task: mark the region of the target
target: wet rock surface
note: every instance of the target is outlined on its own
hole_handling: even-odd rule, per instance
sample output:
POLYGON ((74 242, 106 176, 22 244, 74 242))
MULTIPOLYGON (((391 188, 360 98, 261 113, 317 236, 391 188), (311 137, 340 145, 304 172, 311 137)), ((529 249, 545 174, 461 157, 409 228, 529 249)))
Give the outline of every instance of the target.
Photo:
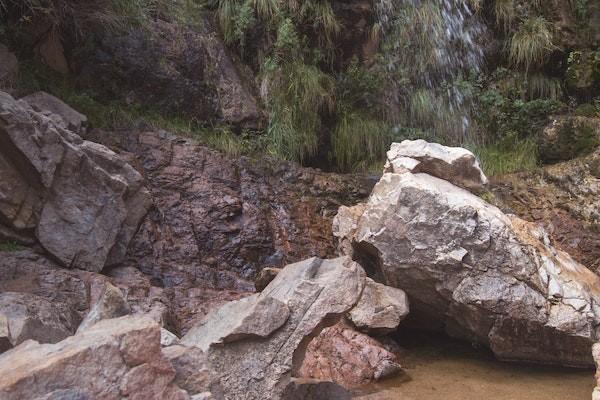
POLYGON ((212 309, 254 291, 253 281, 259 271, 266 267, 278 267, 313 256, 325 258, 335 256, 336 250, 331 233, 331 222, 340 204, 352 205, 367 196, 374 182, 370 177, 332 174, 267 159, 253 160, 246 158, 233 159, 198 144, 192 140, 173 136, 163 132, 113 132, 94 131, 87 134, 88 139, 105 144, 116 150, 145 176, 155 204, 130 244, 128 265, 138 268, 167 292, 178 320, 176 333, 184 333, 212 309))
MULTIPOLYGON (((338 222, 336 226, 357 226, 352 241, 354 257, 370 262, 370 273, 389 285, 403 289, 410 299, 412 312, 431 328, 437 325, 451 334, 488 345, 499 359, 571 365, 589 366, 592 362, 589 349, 596 336, 595 327, 599 317, 596 305, 600 294, 600 278, 566 254, 552 247, 546 234, 541 227, 507 215, 474 195, 446 181, 426 174, 405 172, 401 174, 386 173, 375 187, 358 221, 338 222)), ((348 217, 352 213, 343 213, 341 217, 348 217)))
POLYGON ((124 250, 138 224, 150 205, 150 198, 142 183, 142 177, 107 148, 97 145, 89 145, 78 136, 43 114, 34 111, 24 102, 18 102, 6 93, 0 92, 0 198, 0 215, 7 228, 27 236, 35 236, 38 242, 64 266, 99 272, 106 264, 120 262, 124 256, 124 250), (134 200, 136 211, 132 210, 134 200))

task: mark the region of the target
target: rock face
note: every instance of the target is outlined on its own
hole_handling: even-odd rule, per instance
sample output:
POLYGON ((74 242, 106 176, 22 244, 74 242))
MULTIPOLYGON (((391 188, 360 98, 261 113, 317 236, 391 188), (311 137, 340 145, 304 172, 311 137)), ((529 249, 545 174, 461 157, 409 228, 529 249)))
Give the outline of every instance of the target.
POLYGON ((400 143, 393 143, 387 154, 387 161, 383 173, 402 173, 406 171, 414 173, 425 173, 448 181, 457 186, 470 190, 481 190, 488 182, 475 156, 469 151, 463 148, 442 146, 436 143, 430 143, 423 140, 406 140, 400 143))
POLYGON ((80 83, 91 87, 108 98, 124 98, 168 113, 181 114, 201 120, 211 120, 220 119, 230 123, 256 128, 261 118, 261 114, 257 100, 245 83, 232 59, 218 35, 218 30, 213 29, 208 18, 202 17, 195 30, 181 24, 157 20, 123 34, 106 32, 98 33, 99 39, 91 51, 84 51, 72 57, 71 62, 77 71, 80 83))
POLYGON ((184 333, 214 307, 254 291, 253 279, 265 267, 281 267, 311 256, 326 258, 336 256, 336 247, 331 235, 331 222, 339 206, 355 204, 367 196, 374 182, 370 177, 332 174, 266 159, 256 161, 245 158, 233 159, 188 140, 161 132, 143 132, 113 133, 96 130, 87 134, 87 139, 110 146, 124 156, 144 174, 155 203, 130 245, 127 266, 138 268, 153 279, 154 286, 161 286, 169 297, 178 318, 175 334, 184 333))
POLYGON ((103 320, 84 332, 55 344, 39 344, 30 340, 0 357, 0 397, 7 400, 16 399, 56 398, 111 399, 119 398, 140 399, 188 399, 188 394, 173 383, 176 374, 171 364, 161 353, 160 340, 160 327, 151 320, 141 317, 124 317, 119 319, 103 320))
POLYGON ((36 112, 53 114, 61 118, 63 127, 78 134, 87 126, 87 117, 72 108, 59 99, 45 92, 37 92, 20 99, 27 102, 36 112))
POLYGON ((360 266, 348 258, 344 257, 333 260, 323 260, 315 258, 289 265, 280 272, 261 294, 224 306, 239 311, 226 314, 221 309, 216 313, 228 319, 217 328, 202 323, 192 329, 182 340, 183 344, 207 349, 210 364, 216 373, 226 399, 281 399, 295 367, 301 365, 308 342, 328 321, 349 311, 358 301, 364 285, 364 272, 360 266), (267 339, 253 335, 234 335, 240 331, 248 332, 254 330, 255 320, 262 320, 266 316, 248 314, 240 311, 244 309, 252 309, 259 313, 262 302, 269 304, 283 304, 289 308, 289 316, 278 329, 279 322, 272 324, 267 330, 272 331, 267 339), (219 338, 231 338, 227 344, 219 338), (206 337, 215 338, 208 344, 206 337), (214 333, 214 329, 220 329, 219 334, 214 333))
POLYGON ((592 399, 593 400, 600 400, 600 343, 597 343, 593 345, 592 350, 593 357, 596 365, 597 370, 596 375, 597 385, 593 392, 592 399))
POLYGON ((358 221, 342 223, 338 221, 337 226, 357 226, 353 237, 347 239, 352 243, 355 257, 362 260, 370 275, 380 277, 386 284, 405 290, 411 302, 411 312, 430 327, 438 326, 452 334, 488 345, 499 359, 585 366, 591 365, 590 345, 596 340, 596 328, 599 318, 600 278, 564 253, 552 247, 545 232, 541 227, 507 215, 476 196, 446 181, 427 174, 405 172, 400 174, 386 172, 375 187, 358 221))
POLYGON ((388 351, 376 340, 364 334, 357 332, 344 323, 339 323, 331 327, 326 328, 316 337, 309 344, 302 364, 298 372, 298 377, 313 378, 324 381, 333 381, 347 388, 358 387, 394 375, 400 371, 401 367, 397 360, 396 355, 388 351))
POLYGON ((600 118, 577 116, 561 116, 553 119, 551 123, 544 129, 538 140, 541 159, 546 163, 553 163, 568 160, 585 155, 593 151, 596 147, 600 146, 600 118))
POLYGON ((600 149, 590 155, 570 161, 545 167, 540 171, 513 174, 494 179, 491 186, 495 205, 516 214, 525 220, 542 224, 551 237, 554 246, 568 253, 579 262, 598 273, 600 269, 600 210, 600 149))
POLYGON ((0 204, 0 215, 10 229, 25 234, 35 232, 35 236, 41 245, 65 266, 98 272, 108 264, 122 261, 126 248, 142 217, 150 206, 150 195, 142 185, 142 176, 110 150, 102 146, 88 143, 47 116, 34 111, 24 102, 18 102, 6 93, 0 92, 0 204))
POLYGON ((359 330, 376 334, 386 334, 395 331, 400 323, 409 313, 409 306, 407 297, 404 291, 375 282, 371 279, 367 279, 364 290, 358 303, 348 314, 348 317, 359 330))

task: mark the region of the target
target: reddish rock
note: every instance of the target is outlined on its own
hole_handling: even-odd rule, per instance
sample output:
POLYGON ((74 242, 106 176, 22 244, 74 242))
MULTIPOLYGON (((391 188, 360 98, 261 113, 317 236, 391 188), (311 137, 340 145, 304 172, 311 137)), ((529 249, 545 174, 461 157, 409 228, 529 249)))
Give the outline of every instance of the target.
POLYGON ((333 326, 326 328, 309 343, 304 359, 296 376, 334 382, 346 388, 355 388, 395 374, 401 370, 396 355, 385 349, 383 345, 376 340, 366 335, 356 331, 343 321, 333 326))
POLYGON ((124 152, 138 159, 132 162, 145 176, 155 204, 130 245, 128 265, 138 268, 169 296, 173 312, 177 317, 175 333, 182 334, 216 306, 254 291, 253 280, 263 267, 279 267, 312 256, 330 258, 336 256, 336 247, 331 234, 331 222, 340 204, 352 205, 367 196, 373 183, 369 177, 332 174, 269 159, 253 160, 243 157, 234 159, 202 146, 190 139, 172 136, 164 132, 112 133, 96 130, 88 133, 88 139, 108 145, 118 152, 124 152))

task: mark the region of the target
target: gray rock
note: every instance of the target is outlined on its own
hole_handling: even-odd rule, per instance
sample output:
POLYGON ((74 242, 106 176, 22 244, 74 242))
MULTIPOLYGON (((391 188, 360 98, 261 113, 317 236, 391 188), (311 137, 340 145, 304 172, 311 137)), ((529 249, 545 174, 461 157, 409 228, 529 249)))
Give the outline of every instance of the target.
POLYGON ((21 99, 26 102, 37 112, 55 114, 63 123, 63 127, 76 133, 79 134, 87 127, 87 117, 71 107, 58 98, 45 92, 41 91, 26 96, 21 99))
POLYGON ((387 154, 387 161, 384 172, 401 173, 406 171, 416 173, 425 173, 448 181, 457 186, 470 190, 478 191, 483 189, 488 182, 474 154, 464 148, 444 146, 436 143, 430 143, 423 140, 406 140, 400 143, 393 143, 387 154))
POLYGON ((6 84, 10 85, 16 78, 18 74, 19 70, 19 64, 17 59, 15 55, 4 45, 0 43, 0 85, 4 86, 6 84))
POLYGON ((350 238, 355 258, 367 260, 384 283, 405 290, 411 302, 411 314, 428 327, 445 329, 450 334, 488 345, 499 359, 580 366, 589 366, 592 362, 589 347, 597 340, 596 327, 600 321, 600 278, 566 254, 552 247, 544 231, 538 225, 508 216, 476 196, 446 181, 426 174, 406 172, 402 174, 385 173, 375 187, 357 224, 355 235, 350 238))
POLYGON ((42 297, 27 293, 5 292, 0 294, 0 316, 4 317, 7 324, 8 335, 11 345, 15 346, 30 339, 45 343, 56 343, 73 334, 78 321, 77 315, 73 313, 61 303, 55 304, 42 297))
POLYGON ((124 162, 117 162, 117 156, 108 149, 86 143, 78 136, 67 130, 44 115, 33 110, 24 102, 17 102, 8 94, 0 92, 0 139, 5 143, 0 150, 0 214, 10 227, 19 230, 34 230, 40 244, 65 266, 99 272, 104 266, 115 263, 123 258, 128 243, 150 205, 150 195, 141 185, 142 177, 124 162))
POLYGON ((50 399, 62 399, 58 388, 69 388, 65 395, 76 396, 72 398, 107 399, 126 398, 130 399, 183 400, 188 398, 187 394, 173 383, 175 372, 170 363, 161 353, 159 325, 147 318, 127 316, 121 318, 100 321, 89 329, 55 344, 39 344, 33 341, 28 341, 0 356, 0 398, 6 400, 46 398, 51 393, 50 399))
POLYGON ((161 346, 166 347, 175 345, 179 344, 179 339, 176 335, 169 331, 163 328, 161 328, 161 346))
POLYGON ((210 392, 212 384, 215 378, 214 374, 209 365, 207 356, 203 351, 196 347, 188 347, 180 345, 175 345, 163 348, 163 353, 166 358, 170 360, 176 372, 175 379, 175 383, 181 388, 187 391, 190 395, 203 394, 210 392))
POLYGON ((386 334, 395 331, 400 323, 409 314, 409 305, 407 297, 404 291, 375 282, 371 279, 367 279, 364 290, 358 303, 348 314, 348 317, 359 330, 377 334, 386 334))
POLYGON ((308 343, 306 339, 317 333, 326 322, 349 311, 357 302, 364 285, 364 270, 349 258, 344 257, 333 260, 323 260, 315 258, 286 266, 262 293, 223 308, 235 311, 227 314, 222 309, 213 314, 229 320, 220 324, 222 333, 214 332, 215 328, 202 322, 181 340, 185 345, 206 348, 211 366, 215 371, 226 399, 281 399, 284 391, 290 380, 294 363, 299 367, 308 343), (261 307, 261 303, 276 305, 280 303, 288 306, 289 316, 278 330, 267 329, 273 331, 267 339, 248 336, 241 340, 221 344, 219 338, 226 337, 231 331, 231 327, 244 326, 245 322, 256 318, 261 321, 266 320, 264 315, 243 312, 244 308, 259 313, 271 310, 271 307, 261 307), (215 339, 207 341, 205 335, 215 339))
POLYGON ((286 305, 274 297, 263 297, 255 295, 240 300, 228 303, 210 315, 202 322, 191 329, 181 341, 185 344, 196 346, 206 352, 211 344, 225 343, 253 337, 260 338, 265 338, 284 325, 290 315, 290 311, 286 305))
POLYGON ((101 295, 97 302, 91 307, 90 311, 79 326, 77 332, 80 332, 90 327, 101 320, 115 318, 129 314, 130 310, 126 300, 120 289, 119 289, 107 282, 106 281, 101 295))
POLYGON ((600 343, 595 343, 592 348, 592 353, 596 366, 597 371, 596 372, 596 378, 597 384, 593 392, 592 396, 592 400, 600 400, 600 343))

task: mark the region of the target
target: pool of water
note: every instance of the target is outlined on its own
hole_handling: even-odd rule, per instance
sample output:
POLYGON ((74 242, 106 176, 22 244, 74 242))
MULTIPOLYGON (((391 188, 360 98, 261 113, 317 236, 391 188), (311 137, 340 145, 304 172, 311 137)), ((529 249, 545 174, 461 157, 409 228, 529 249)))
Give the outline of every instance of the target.
POLYGON ((589 400, 595 384, 594 371, 498 362, 488 351, 474 348, 468 344, 425 334, 414 334, 407 338, 399 339, 402 348, 401 360, 405 373, 399 376, 368 387, 356 393, 355 398, 362 400, 583 400, 589 400))

